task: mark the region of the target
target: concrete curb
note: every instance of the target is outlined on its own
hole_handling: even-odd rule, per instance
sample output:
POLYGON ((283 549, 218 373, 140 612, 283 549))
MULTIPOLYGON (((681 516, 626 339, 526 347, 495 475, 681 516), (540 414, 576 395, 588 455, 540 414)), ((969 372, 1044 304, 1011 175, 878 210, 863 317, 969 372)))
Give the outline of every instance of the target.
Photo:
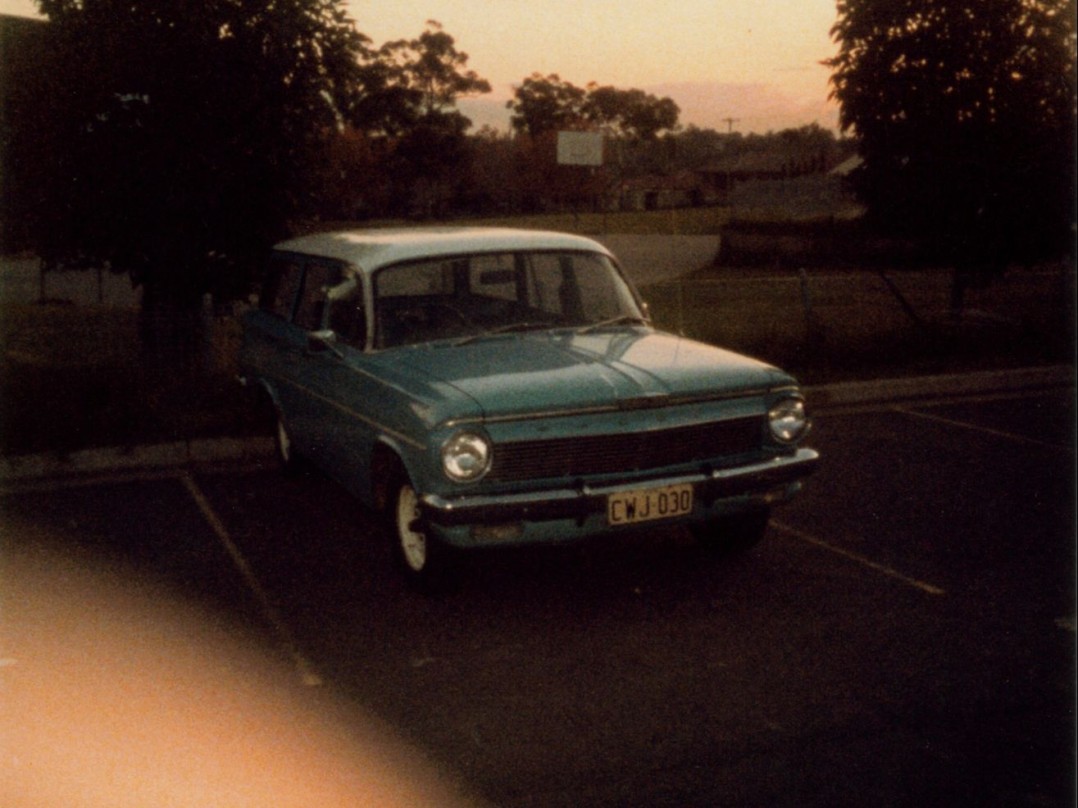
POLYGON ((819 411, 880 403, 939 398, 986 395, 1008 392, 1017 392, 1075 386, 1075 368, 1068 366, 1049 366, 949 375, 940 375, 838 383, 805 388, 806 399, 812 410, 819 411))
POLYGON ((51 479, 74 478, 105 474, 116 474, 176 470, 219 464, 263 461, 272 457, 273 448, 272 438, 211 438, 129 447, 106 447, 83 450, 63 455, 50 453, 0 458, 0 485, 51 479))
MULTIPOLYGON (((219 464, 264 462, 272 457, 273 443, 271 438, 217 438, 130 447, 108 447, 83 450, 66 455, 42 454, 0 458, 0 486, 55 479, 76 479, 105 474, 131 474, 154 471, 176 471, 219 464)), ((805 388, 810 411, 818 413, 885 403, 1054 389, 1075 386, 1075 369, 1067 366, 1010 370, 839 383, 805 388)))

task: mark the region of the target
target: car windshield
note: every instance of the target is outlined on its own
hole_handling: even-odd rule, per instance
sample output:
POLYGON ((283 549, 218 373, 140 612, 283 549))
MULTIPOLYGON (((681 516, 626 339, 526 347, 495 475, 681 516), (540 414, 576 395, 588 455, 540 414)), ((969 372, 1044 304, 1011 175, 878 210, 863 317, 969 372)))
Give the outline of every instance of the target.
POLYGON ((642 322, 643 314, 634 294, 607 256, 589 252, 509 252, 451 256, 385 267, 374 276, 375 333, 377 347, 386 348, 445 339, 475 339, 500 334, 552 328, 575 328, 612 323, 642 322))

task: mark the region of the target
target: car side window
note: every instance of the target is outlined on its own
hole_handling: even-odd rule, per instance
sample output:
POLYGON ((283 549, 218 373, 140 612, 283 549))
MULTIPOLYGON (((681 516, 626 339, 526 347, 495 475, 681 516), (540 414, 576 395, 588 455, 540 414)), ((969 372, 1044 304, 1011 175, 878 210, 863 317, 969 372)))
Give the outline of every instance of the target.
POLYGON ((331 287, 340 282, 342 273, 339 266, 312 261, 307 266, 302 291, 294 320, 296 325, 308 331, 321 330, 324 326, 323 320, 327 293, 331 287))
POLYGON ((329 299, 328 327, 337 334, 340 341, 363 350, 366 346, 366 319, 361 288, 354 279, 330 291, 329 299))
POLYGON ((270 262, 262 295, 261 307, 287 321, 291 320, 296 299, 302 281, 303 267, 300 262, 279 257, 273 257, 270 262))

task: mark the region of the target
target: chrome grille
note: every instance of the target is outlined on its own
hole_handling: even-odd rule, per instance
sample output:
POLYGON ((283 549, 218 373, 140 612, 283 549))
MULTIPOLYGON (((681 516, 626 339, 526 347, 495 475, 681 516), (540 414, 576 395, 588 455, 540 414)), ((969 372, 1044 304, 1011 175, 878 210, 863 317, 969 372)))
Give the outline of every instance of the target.
POLYGON ((494 481, 510 481, 623 473, 660 468, 750 452, 760 447, 763 431, 763 419, 759 416, 661 430, 506 443, 495 446, 493 465, 487 479, 494 481))

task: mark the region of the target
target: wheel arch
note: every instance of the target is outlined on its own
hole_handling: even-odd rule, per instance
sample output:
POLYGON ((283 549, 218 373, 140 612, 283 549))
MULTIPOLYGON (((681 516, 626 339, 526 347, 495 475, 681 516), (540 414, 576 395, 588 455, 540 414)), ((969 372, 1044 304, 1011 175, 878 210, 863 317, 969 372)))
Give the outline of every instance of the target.
POLYGON ((384 513, 387 507, 392 485, 400 474, 413 479, 404 460, 401 448, 385 436, 380 436, 375 439, 370 458, 369 497, 376 512, 384 513))
POLYGON ((275 415, 282 415, 282 409, 278 395, 275 386, 269 381, 263 377, 257 377, 250 380, 248 384, 256 403, 262 405, 270 407, 275 415))

